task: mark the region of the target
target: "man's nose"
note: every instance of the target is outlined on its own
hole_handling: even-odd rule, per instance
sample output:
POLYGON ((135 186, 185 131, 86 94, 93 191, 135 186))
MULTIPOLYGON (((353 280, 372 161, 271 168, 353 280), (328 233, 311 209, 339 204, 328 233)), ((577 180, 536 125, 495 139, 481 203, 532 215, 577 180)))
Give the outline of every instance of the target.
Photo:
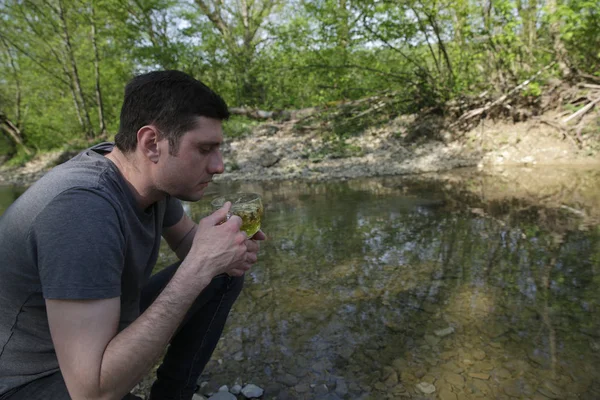
POLYGON ((214 157, 212 157, 210 162, 209 165, 209 172, 212 173, 220 174, 224 172, 224 165, 222 155, 220 151, 217 151, 214 157))

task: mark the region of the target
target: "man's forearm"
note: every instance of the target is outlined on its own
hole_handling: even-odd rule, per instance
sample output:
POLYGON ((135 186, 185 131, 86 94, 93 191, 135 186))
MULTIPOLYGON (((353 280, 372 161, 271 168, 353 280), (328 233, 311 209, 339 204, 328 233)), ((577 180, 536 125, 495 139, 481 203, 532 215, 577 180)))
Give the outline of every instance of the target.
POLYGON ((110 341, 104 353, 101 366, 99 386, 101 398, 112 399, 120 399, 132 389, 157 362, 172 337, 192 304, 201 290, 209 284, 210 278, 201 279, 199 284, 190 285, 188 277, 185 272, 178 271, 162 292, 143 314, 110 341))
POLYGON ((174 251, 179 259, 180 260, 184 260, 191 248, 193 242, 194 236, 199 225, 195 224, 194 225, 181 241, 177 247, 174 251))

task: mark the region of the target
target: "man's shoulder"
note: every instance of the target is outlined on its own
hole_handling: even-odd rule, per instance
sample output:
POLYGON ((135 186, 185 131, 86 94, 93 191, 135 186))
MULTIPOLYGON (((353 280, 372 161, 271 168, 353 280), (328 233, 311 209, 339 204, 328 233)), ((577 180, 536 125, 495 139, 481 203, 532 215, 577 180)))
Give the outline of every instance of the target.
POLYGON ((30 189, 33 192, 37 192, 47 198, 51 198, 65 191, 76 189, 81 189, 105 191, 110 191, 120 186, 117 175, 111 161, 104 157, 104 154, 112 149, 113 144, 108 142, 104 142, 84 150, 69 160, 55 167, 36 182, 30 189))

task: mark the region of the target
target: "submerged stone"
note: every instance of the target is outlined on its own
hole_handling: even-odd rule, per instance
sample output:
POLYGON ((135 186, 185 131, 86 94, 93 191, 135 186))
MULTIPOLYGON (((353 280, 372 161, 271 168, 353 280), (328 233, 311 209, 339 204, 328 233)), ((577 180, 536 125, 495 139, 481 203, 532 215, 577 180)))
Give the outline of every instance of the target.
POLYGON ((447 328, 434 331, 435 335, 439 337, 444 337, 449 335, 455 332, 455 331, 454 327, 450 326, 451 327, 447 327, 447 328))
POLYGON ((431 394, 435 392, 436 391, 436 387, 432 384, 427 382, 422 382, 418 384, 417 383, 416 387, 418 390, 424 394, 431 394))

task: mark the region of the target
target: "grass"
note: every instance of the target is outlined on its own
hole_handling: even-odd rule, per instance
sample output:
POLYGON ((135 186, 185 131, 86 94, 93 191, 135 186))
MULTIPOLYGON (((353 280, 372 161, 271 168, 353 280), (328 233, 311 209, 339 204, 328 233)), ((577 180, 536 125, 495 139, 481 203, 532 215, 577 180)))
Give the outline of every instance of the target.
POLYGON ((246 117, 233 115, 227 120, 223 124, 224 137, 232 139, 236 139, 248 136, 252 134, 254 128, 261 123, 258 121, 252 120, 246 117))

